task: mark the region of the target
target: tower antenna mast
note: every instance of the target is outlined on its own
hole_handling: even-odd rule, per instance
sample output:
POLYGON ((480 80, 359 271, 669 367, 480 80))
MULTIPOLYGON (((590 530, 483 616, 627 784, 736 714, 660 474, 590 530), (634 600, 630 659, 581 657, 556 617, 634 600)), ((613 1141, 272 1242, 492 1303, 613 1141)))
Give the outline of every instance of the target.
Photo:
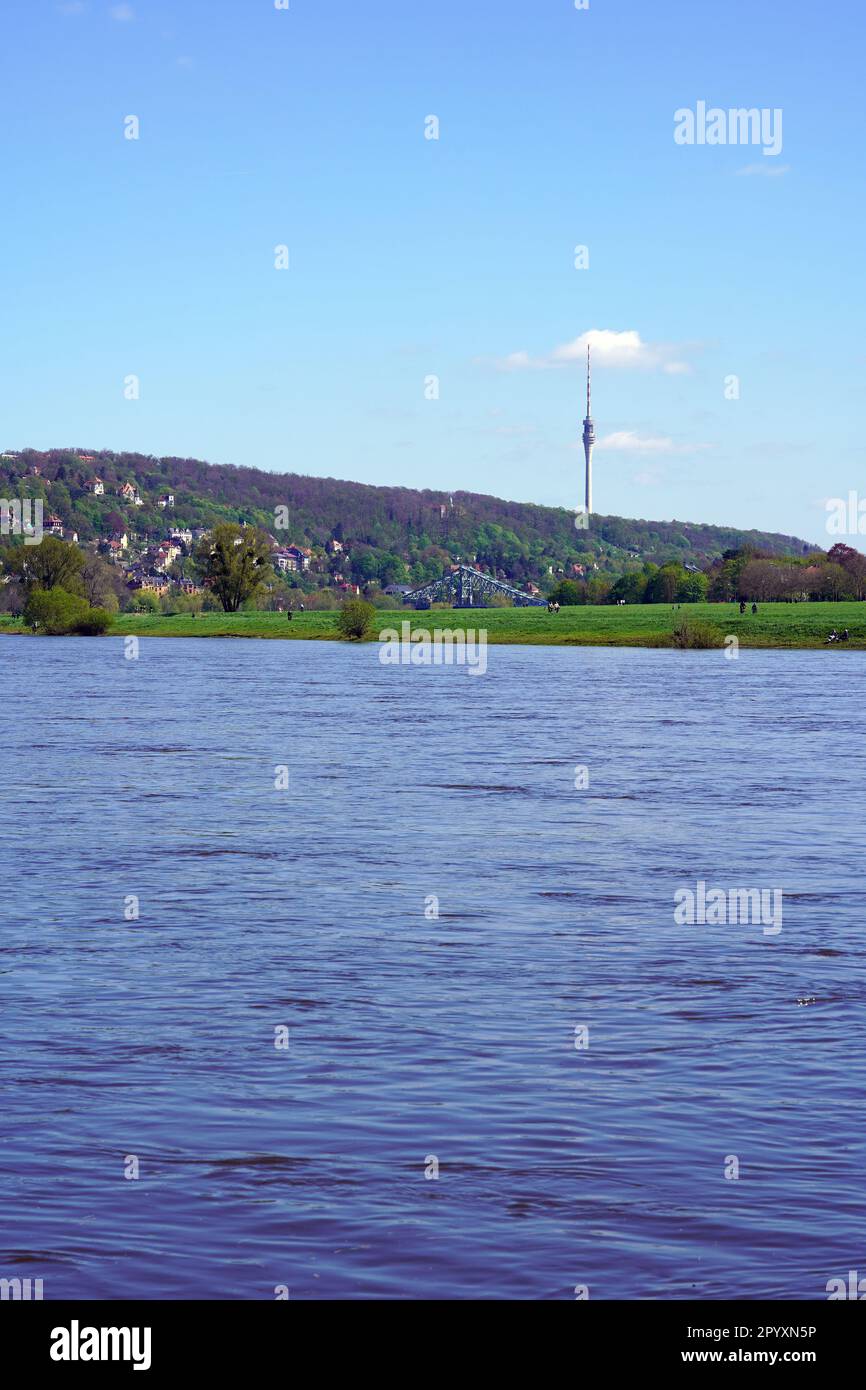
POLYGON ((591 369, 590 346, 588 341, 587 346, 587 410, 583 425, 583 441, 585 456, 585 512, 588 518, 592 511, 592 456, 595 439, 594 424, 591 413, 591 369))

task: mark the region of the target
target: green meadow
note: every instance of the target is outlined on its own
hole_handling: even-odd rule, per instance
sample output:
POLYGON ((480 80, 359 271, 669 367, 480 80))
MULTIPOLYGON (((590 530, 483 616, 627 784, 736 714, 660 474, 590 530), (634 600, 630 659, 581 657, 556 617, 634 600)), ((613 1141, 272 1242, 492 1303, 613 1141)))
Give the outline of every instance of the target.
MULTIPOLYGON (((850 602, 760 604, 758 613, 741 615, 737 604, 682 604, 675 611, 667 605, 593 606, 561 608, 559 614, 549 614, 545 608, 516 608, 375 612, 369 640, 374 640, 384 628, 400 628, 403 620, 425 629, 485 628, 489 643, 559 645, 596 645, 666 647, 673 645, 674 628, 683 618, 712 630, 722 647, 727 636, 735 634, 743 647, 790 648, 822 647, 831 629, 849 629, 850 641, 837 649, 866 648, 866 603, 850 602)), ((173 615, 118 614, 109 636, 172 637, 228 637, 283 640, 336 640, 336 612, 297 612, 289 622, 284 614, 253 611, 232 614, 173 615)), ((21 622, 0 614, 0 634, 24 632, 21 622)))

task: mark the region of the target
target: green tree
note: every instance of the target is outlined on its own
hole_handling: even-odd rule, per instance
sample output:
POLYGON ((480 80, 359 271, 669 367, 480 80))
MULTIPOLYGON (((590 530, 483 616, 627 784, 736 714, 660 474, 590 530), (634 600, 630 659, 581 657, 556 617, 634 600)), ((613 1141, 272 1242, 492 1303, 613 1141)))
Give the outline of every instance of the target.
POLYGON ((64 635, 74 633, 82 635, 102 635, 112 623, 111 614, 103 609, 91 608, 85 598, 56 587, 49 590, 35 589, 31 591, 24 612, 24 623, 35 631, 50 635, 64 635))
POLYGON ((706 601, 708 589, 708 580, 706 574, 702 573, 687 573, 676 590, 676 602, 700 603, 706 601))
POLYGON ((161 606, 159 596, 151 590, 138 590, 133 593, 129 611, 155 614, 161 612, 161 606))
POLYGON ((381 558, 373 549, 362 552, 353 552, 351 559, 351 572, 353 577, 359 584, 366 583, 378 578, 380 568, 381 558))
POLYGON ((573 580, 565 579, 549 593, 550 601, 557 602, 562 606, 574 606, 586 604, 586 587, 573 580))
POLYGON ((52 509, 58 512, 64 520, 68 519, 72 509, 72 504, 69 489, 63 482, 56 481, 49 485, 49 499, 52 509))
POLYGON ((272 573, 270 542, 265 533, 250 527, 244 528, 231 522, 218 525, 201 543, 196 553, 196 564, 199 573, 219 600, 225 612, 236 612, 262 589, 264 582, 272 573))
POLYGON ((337 619, 337 626, 341 636, 348 639, 361 640, 366 636, 376 611, 372 605, 358 598, 353 598, 343 604, 337 619))
POLYGON ((381 557, 378 574, 382 587, 394 584, 407 583, 407 567, 401 558, 394 554, 387 553, 381 557))
POLYGON ((670 564, 664 566, 653 575, 647 586, 646 601, 652 603, 671 603, 675 601, 679 587, 685 577, 685 572, 680 565, 670 564))
POLYGON ((610 593, 610 598, 613 603, 623 599, 627 604, 638 604, 643 602, 647 584, 646 575, 638 573, 621 576, 614 584, 610 593))
POLYGON ((586 590, 587 602, 591 604, 602 604, 608 601, 611 590, 611 584, 609 580, 599 575, 594 575, 587 581, 586 590))
POLYGON ((84 564, 84 556, 77 546, 53 536, 45 536, 39 545, 17 547, 7 561, 7 572, 19 575, 27 591, 36 589, 47 590, 61 588, 71 592, 79 587, 79 577, 84 564))

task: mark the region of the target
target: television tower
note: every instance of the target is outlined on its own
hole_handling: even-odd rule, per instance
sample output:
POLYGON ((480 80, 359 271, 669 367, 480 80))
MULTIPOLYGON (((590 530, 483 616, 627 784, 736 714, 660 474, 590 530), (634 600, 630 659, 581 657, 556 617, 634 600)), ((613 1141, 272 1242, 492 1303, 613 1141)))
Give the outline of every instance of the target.
POLYGON ((591 414, 591 386, 590 347, 588 343, 587 348, 587 404, 586 417, 583 422, 583 441, 586 465, 585 480, 585 511, 588 516, 592 511, 592 454, 595 438, 594 424, 591 414))

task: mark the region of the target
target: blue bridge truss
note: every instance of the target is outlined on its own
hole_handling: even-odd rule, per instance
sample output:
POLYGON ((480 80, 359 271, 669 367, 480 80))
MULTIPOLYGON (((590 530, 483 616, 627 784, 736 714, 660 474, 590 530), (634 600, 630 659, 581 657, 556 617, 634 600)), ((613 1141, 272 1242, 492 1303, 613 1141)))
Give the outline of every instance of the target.
POLYGON ((547 600, 534 597, 490 576, 470 567, 461 565, 456 570, 405 595, 405 602, 418 608, 428 606, 433 602, 452 602, 453 606, 461 608, 483 606, 484 598, 496 594, 505 595, 517 606, 547 606, 547 600))

